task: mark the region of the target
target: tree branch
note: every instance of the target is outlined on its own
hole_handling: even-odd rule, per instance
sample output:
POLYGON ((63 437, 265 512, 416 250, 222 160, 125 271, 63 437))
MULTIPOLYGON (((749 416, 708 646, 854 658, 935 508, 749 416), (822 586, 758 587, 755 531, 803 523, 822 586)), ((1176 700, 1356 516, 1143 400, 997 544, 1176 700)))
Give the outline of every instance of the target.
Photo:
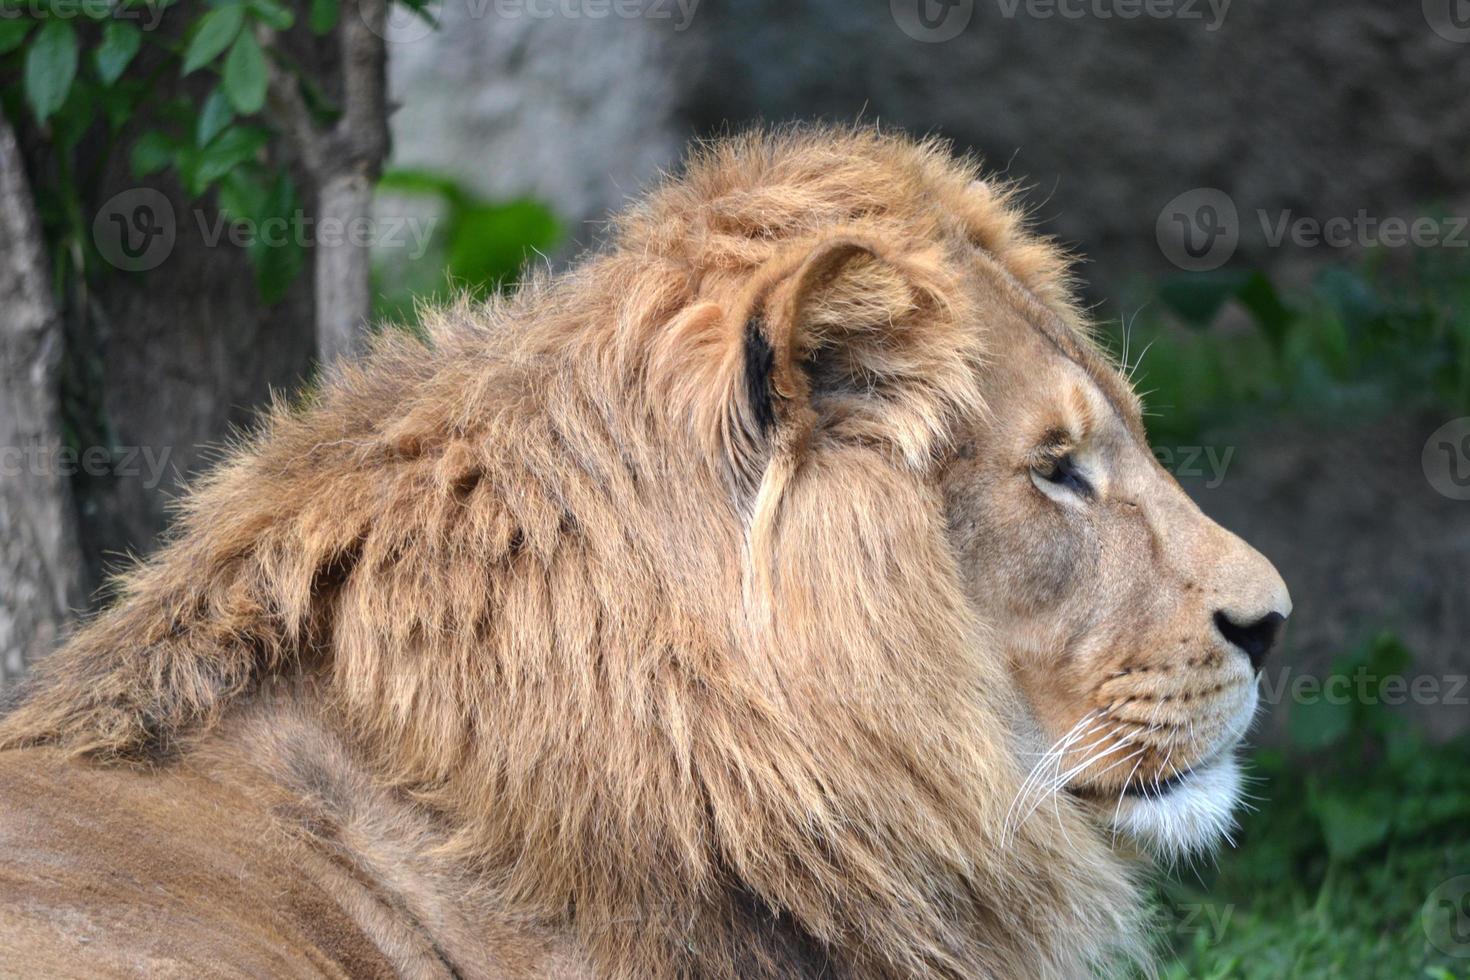
POLYGON ((319 361, 324 364, 359 352, 365 344, 371 310, 370 243, 364 243, 356 232, 370 217, 372 193, 388 151, 385 38, 388 0, 343 0, 338 35, 342 80, 342 115, 327 131, 316 125, 293 74, 272 61, 269 92, 271 113, 292 143, 298 155, 316 185, 318 237, 313 250, 319 361))

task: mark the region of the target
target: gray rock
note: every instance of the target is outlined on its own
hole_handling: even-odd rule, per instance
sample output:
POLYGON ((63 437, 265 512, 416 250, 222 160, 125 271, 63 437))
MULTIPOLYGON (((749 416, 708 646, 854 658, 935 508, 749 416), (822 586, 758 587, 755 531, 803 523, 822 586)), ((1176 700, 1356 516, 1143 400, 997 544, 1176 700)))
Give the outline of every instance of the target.
POLYGON ((581 3, 545 0, 451 0, 440 8, 437 30, 395 14, 389 37, 390 92, 401 108, 392 115, 393 166, 429 169, 452 177, 483 196, 500 200, 530 195, 552 205, 577 244, 592 241, 605 217, 680 157, 688 134, 679 114, 683 86, 697 70, 697 39, 685 29, 676 4, 644 0, 642 8, 668 17, 626 17, 627 1, 581 3))

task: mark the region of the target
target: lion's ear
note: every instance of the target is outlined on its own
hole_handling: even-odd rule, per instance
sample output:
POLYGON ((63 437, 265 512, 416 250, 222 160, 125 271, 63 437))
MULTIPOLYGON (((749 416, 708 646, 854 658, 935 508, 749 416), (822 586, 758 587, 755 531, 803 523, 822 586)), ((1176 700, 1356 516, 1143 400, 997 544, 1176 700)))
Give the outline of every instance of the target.
POLYGON ((824 340, 817 320, 831 321, 829 295, 860 292, 860 284, 841 281, 854 278, 848 270, 863 258, 872 259, 876 249, 859 239, 839 238, 822 242, 803 254, 774 262, 755 278, 745 313, 744 353, 745 391, 751 419, 762 433, 767 432, 780 420, 805 413, 811 393, 810 366, 824 340))
POLYGON ((876 433, 905 401, 904 393, 934 373, 934 339, 915 327, 916 317, 943 304, 942 264, 927 255, 894 255, 877 243, 859 236, 837 236, 772 261, 753 278, 736 313, 742 318, 741 384, 737 386, 727 442, 737 479, 749 489, 757 485, 768 463, 776 456, 796 454, 823 420, 876 433))

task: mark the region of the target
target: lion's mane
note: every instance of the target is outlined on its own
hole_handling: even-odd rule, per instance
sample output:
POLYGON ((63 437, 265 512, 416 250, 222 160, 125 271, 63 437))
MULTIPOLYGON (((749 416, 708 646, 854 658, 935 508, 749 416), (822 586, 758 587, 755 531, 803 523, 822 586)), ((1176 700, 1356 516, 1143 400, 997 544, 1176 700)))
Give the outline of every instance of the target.
MULTIPOLYGON (((302 404, 282 405, 187 498, 172 541, 123 580, 119 600, 40 667, 26 696, 0 725, 0 746, 54 743, 95 759, 156 762, 186 752, 267 677, 311 677, 321 711, 369 761, 381 784, 396 787, 445 829, 441 850, 472 869, 513 915, 570 930, 605 976, 792 976, 794 963, 865 977, 1072 977, 1134 944, 1134 884, 1097 835, 1066 808, 1005 834, 1005 815, 1028 765, 1018 755, 1018 694, 961 592, 935 487, 923 478, 961 415, 985 410, 972 368, 984 351, 985 302, 960 286, 956 255, 980 248, 1028 295, 1080 329, 1058 250, 1027 232, 1011 198, 944 146, 861 130, 795 129, 716 142, 620 220, 607 245, 569 274, 530 281, 508 298, 426 311, 429 342, 389 330, 364 362, 343 367, 302 404), (813 307, 802 351, 841 350, 856 384, 834 388, 797 428, 774 428, 748 387, 772 354, 747 336, 761 305, 784 301, 777 277, 832 240, 865 253, 813 307)), ((799 400, 807 381, 776 375, 777 398, 799 400)))

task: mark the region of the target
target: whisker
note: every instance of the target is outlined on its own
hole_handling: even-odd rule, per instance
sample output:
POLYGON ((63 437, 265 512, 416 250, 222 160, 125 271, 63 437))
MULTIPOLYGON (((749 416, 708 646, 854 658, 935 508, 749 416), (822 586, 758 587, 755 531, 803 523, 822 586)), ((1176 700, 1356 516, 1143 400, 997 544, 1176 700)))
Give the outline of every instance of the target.
POLYGON ((1002 826, 1002 838, 1009 837, 1014 829, 1018 829, 1019 823, 1013 828, 1012 818, 1032 790, 1040 787, 1046 770, 1054 759, 1059 759, 1069 746, 1088 734, 1101 723, 1097 710, 1093 709, 1085 714, 1044 753, 1022 782, 1008 810, 1002 826))

